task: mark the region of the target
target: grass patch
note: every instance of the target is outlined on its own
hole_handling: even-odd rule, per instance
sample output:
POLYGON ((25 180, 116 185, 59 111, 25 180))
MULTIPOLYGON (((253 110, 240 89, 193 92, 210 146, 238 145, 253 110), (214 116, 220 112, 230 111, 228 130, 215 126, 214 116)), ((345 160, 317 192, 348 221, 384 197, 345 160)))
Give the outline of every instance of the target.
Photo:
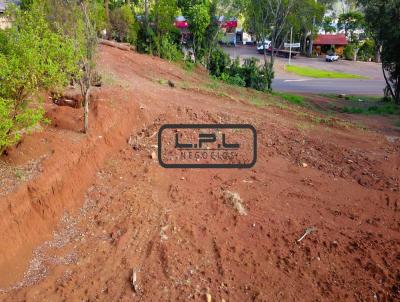
POLYGON ((303 96, 287 93, 281 93, 275 92, 272 94, 278 96, 282 98, 290 103, 297 105, 304 105, 305 101, 304 97, 303 96))
POLYGON ((264 101, 261 99, 257 97, 251 97, 250 99, 250 103, 258 107, 264 107, 266 105, 265 101, 264 101))
POLYGON ((221 86, 217 79, 212 79, 211 81, 205 84, 205 87, 210 89, 212 90, 216 90, 220 89, 221 86))
POLYGON ((313 124, 309 122, 306 122, 302 121, 304 122, 298 122, 296 125, 297 128, 301 131, 308 131, 314 128, 316 126, 314 125, 313 124))
POLYGON ((177 83, 177 87, 181 88, 182 89, 189 89, 190 87, 189 83, 186 81, 181 81, 177 83))
POLYGON ((348 106, 343 107, 343 112, 347 113, 356 114, 377 115, 387 115, 400 114, 400 107, 394 104, 388 104, 380 105, 376 105, 370 106, 366 108, 354 107, 346 107, 348 106))
POLYGON ((20 169, 21 168, 16 168, 15 171, 15 176, 18 180, 22 180, 22 181, 26 179, 26 176, 24 170, 20 169))
POLYGON ((298 75, 316 78, 332 78, 353 79, 367 79, 367 77, 362 76, 353 74, 338 72, 334 71, 322 70, 309 67, 292 65, 285 65, 285 69, 286 71, 294 73, 298 75))
POLYGON ((185 61, 183 67, 186 71, 191 72, 193 71, 196 65, 195 63, 189 61, 185 61))
POLYGON ((348 95, 350 96, 345 96, 345 98, 344 99, 349 101, 356 102, 366 101, 369 102, 377 102, 382 100, 382 97, 372 96, 360 96, 348 95))
POLYGON ((400 128, 400 121, 399 119, 396 123, 395 121, 395 126, 400 128))
POLYGON ((107 72, 105 72, 101 75, 102 77, 103 84, 113 86, 111 85, 115 85, 118 82, 117 79, 114 74, 107 72))
POLYGON ((380 96, 370 96, 350 95, 346 95, 344 98, 339 96, 338 94, 331 94, 327 93, 329 94, 318 94, 321 96, 326 97, 331 99, 340 100, 346 100, 354 102, 358 102, 362 101, 373 102, 382 101, 383 98, 380 96))

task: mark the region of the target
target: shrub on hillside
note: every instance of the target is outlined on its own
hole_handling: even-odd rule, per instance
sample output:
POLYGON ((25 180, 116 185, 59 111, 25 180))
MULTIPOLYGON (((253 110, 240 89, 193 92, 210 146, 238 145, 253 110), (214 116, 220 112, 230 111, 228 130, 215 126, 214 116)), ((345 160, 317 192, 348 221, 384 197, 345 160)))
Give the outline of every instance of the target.
POLYGON ((248 58, 250 59, 245 59, 244 63, 242 67, 241 75, 243 79, 244 79, 246 83, 246 87, 248 87, 261 91, 266 91, 268 86, 268 80, 264 73, 264 68, 262 67, 263 68, 258 67, 258 64, 259 60, 255 58, 248 58))
POLYGON ((160 57, 169 61, 177 61, 182 59, 183 55, 181 51, 177 45, 171 41, 170 37, 166 35, 161 38, 160 49, 160 57))
POLYGON ((226 70, 229 66, 230 64, 230 60, 229 55, 225 53, 223 49, 219 47, 218 47, 212 51, 210 57, 208 64, 208 69, 211 74, 217 77, 220 77, 226 70))
POLYGON ((245 87, 246 85, 246 83, 244 79, 240 77, 241 76, 237 74, 233 76, 232 76, 226 73, 222 73, 220 77, 221 80, 229 84, 238 86, 245 87))
POLYGON ((210 62, 208 67, 211 74, 230 84, 239 86, 252 88, 261 91, 268 91, 274 75, 273 70, 268 67, 259 67, 259 60, 253 58, 245 59, 244 63, 242 66, 238 57, 232 61, 226 53, 220 48, 212 53, 210 62))
POLYGON ((348 44, 344 49, 344 50, 343 54, 346 60, 353 60, 354 56, 354 46, 350 44, 348 44))
POLYGON ((46 90, 57 91, 69 83, 70 75, 77 71, 74 58, 74 45, 67 39, 51 30, 40 7, 36 5, 26 12, 15 11, 13 15, 14 22, 12 27, 2 34, 2 44, 0 55, 0 154, 9 146, 17 142, 23 133, 27 131, 44 119, 44 111, 42 102, 39 95, 41 91, 46 90))
POLYGON ((360 48, 358 54, 358 59, 364 61, 368 61, 372 60, 375 56, 375 44, 373 40, 371 39, 366 39, 360 48))
POLYGON ((115 9, 110 12, 111 34, 112 38, 120 42, 128 42, 132 44, 136 43, 137 35, 137 27, 135 21, 134 15, 131 9, 128 5, 124 5, 115 9))

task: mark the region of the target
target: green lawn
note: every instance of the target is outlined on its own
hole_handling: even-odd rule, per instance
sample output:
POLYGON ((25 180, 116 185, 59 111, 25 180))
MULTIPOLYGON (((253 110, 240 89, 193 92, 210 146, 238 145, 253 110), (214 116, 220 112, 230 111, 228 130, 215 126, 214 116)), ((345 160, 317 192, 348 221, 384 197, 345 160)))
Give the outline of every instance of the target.
POLYGON ((292 65, 285 65, 285 70, 289 72, 292 72, 298 75, 316 78, 334 78, 355 79, 367 79, 367 77, 362 76, 353 74, 337 72, 335 71, 322 70, 309 67, 300 66, 292 65))
POLYGON ((344 98, 341 98, 337 95, 339 94, 321 93, 321 96, 336 100, 345 100, 355 102, 359 102, 361 99, 362 101, 375 102, 382 101, 383 96, 375 96, 355 95, 345 95, 344 98))
POLYGON ((273 91, 273 95, 279 96, 290 103, 298 105, 303 105, 304 103, 304 97, 302 96, 288 93, 274 92, 273 91))
POLYGON ((371 106, 369 106, 366 108, 351 106, 350 107, 346 106, 342 108, 345 113, 357 114, 376 115, 389 115, 400 114, 400 110, 399 106, 390 103, 388 104, 380 102, 375 105, 371 106))

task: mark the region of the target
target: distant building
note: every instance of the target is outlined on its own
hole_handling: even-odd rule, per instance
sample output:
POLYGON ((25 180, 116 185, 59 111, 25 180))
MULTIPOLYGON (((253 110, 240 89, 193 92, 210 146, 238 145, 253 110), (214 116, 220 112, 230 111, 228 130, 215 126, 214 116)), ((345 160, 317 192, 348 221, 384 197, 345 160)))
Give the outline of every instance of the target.
POLYGON ((223 35, 220 40, 220 43, 235 46, 237 42, 237 30, 238 22, 236 18, 233 18, 227 19, 223 16, 219 16, 217 21, 222 31, 223 35))
POLYGON ((343 34, 321 34, 317 36, 317 37, 314 41, 313 46, 314 50, 317 55, 321 55, 325 54, 330 51, 333 51, 340 56, 344 54, 343 53, 344 48, 348 43, 348 42, 345 35, 343 34))

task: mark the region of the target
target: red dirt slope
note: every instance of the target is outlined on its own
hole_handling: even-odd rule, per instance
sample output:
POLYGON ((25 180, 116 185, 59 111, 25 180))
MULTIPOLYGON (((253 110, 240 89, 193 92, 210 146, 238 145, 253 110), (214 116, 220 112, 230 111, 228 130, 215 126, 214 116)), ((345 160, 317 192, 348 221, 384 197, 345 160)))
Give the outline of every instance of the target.
POLYGON ((400 196, 399 191, 400 159, 400 141, 374 132, 336 124, 329 126, 307 121, 308 111, 300 115, 297 108, 280 109, 273 106, 259 108, 246 102, 255 96, 251 91, 219 87, 220 92, 204 88, 208 81, 199 69, 191 73, 159 59, 101 46, 98 61, 106 86, 96 91, 94 127, 89 138, 77 133, 76 129, 66 130, 68 120, 58 107, 51 115, 59 127, 51 126, 27 139, 9 155, 11 162, 16 162, 22 149, 28 160, 48 152, 42 163, 42 171, 12 193, 0 198, 2 241, 2 282, 13 281, 11 286, 3 286, 0 299, 6 301, 206 301, 207 294, 215 301, 324 301, 398 301, 400 297, 400 196), (163 123, 250 123, 257 129, 259 144, 257 165, 249 170, 207 169, 162 169, 152 154, 156 151, 156 133, 163 123), (24 276, 15 282, 19 270, 14 268, 14 263, 25 263, 19 255, 29 254, 32 246, 47 238, 34 252, 24 276), (247 214, 242 216, 226 197, 226 191, 237 193, 247 214), (311 227, 312 232, 299 242, 299 238, 311 227), (41 198, 29 192, 28 187, 34 187, 41 198), (164 83, 170 79, 176 84, 174 88, 164 83), (52 236, 49 232, 62 215, 52 236), (127 141, 136 141, 134 148, 127 141))

